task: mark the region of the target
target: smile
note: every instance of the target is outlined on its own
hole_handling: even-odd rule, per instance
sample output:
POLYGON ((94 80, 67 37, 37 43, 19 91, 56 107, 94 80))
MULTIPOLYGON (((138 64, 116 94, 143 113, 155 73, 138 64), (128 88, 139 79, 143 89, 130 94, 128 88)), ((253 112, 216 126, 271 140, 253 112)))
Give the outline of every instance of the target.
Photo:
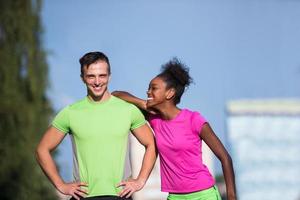
POLYGON ((99 91, 102 89, 102 86, 93 86, 92 88, 94 89, 92 90, 99 91))

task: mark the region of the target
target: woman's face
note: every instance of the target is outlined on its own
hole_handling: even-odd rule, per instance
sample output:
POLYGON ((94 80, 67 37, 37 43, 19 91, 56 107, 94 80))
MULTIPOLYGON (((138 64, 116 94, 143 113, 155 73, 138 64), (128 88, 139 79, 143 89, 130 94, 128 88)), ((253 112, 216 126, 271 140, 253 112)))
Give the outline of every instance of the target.
POLYGON ((151 80, 147 93, 148 98, 147 101, 147 107, 150 108, 158 108, 156 107, 164 103, 166 100, 167 90, 168 92, 167 86, 163 79, 160 77, 155 77, 155 78, 151 80))

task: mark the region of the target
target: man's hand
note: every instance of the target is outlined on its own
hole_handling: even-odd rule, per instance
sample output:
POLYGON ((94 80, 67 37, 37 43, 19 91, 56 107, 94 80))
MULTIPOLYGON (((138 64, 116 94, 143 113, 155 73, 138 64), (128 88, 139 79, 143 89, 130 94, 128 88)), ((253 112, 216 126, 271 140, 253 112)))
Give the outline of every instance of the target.
POLYGON ((81 197, 85 197, 88 193, 86 190, 82 189, 81 190, 81 186, 87 186, 87 184, 82 182, 76 182, 74 183, 64 183, 58 186, 57 189, 62 193, 66 195, 70 195, 77 200, 80 200, 81 197))
POLYGON ((131 197, 133 193, 142 189, 145 184, 145 182, 141 180, 135 179, 130 179, 121 182, 116 186, 119 187, 123 186, 123 189, 117 194, 121 197, 127 196, 125 197, 127 198, 131 197))

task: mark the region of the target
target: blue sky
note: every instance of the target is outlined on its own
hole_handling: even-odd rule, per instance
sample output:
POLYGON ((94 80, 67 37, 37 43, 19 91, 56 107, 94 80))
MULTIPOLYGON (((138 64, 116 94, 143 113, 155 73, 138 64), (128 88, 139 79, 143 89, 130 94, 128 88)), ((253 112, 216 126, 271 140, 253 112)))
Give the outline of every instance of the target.
MULTIPOLYGON (((184 0, 145 1, 131 0, 124 1, 118 0, 91 0, 87 1, 81 0, 71 1, 45 0, 42 12, 42 21, 44 29, 43 41, 45 47, 49 53, 48 60, 50 81, 49 96, 56 111, 66 105, 84 97, 86 93, 85 88, 79 77, 80 68, 78 60, 85 53, 91 51, 102 51, 109 56, 112 68, 112 78, 109 90, 126 90, 140 97, 145 97, 149 81, 158 73, 161 65, 176 56, 188 66, 195 83, 191 85, 183 97, 180 107, 199 111, 206 117, 221 140, 228 146, 226 138, 226 102, 239 99, 288 98, 300 98, 300 5, 300 1, 292 0, 254 0, 248 1, 226 0, 184 0)), ((63 166, 63 173, 65 168, 71 167, 70 145, 66 142, 62 144, 59 161, 63 166)))

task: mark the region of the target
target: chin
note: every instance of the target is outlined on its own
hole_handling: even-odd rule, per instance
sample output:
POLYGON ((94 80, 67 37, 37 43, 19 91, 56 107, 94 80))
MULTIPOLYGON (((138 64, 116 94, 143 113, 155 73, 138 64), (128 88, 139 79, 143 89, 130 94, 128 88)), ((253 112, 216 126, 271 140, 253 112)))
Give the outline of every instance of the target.
POLYGON ((103 93, 91 93, 91 95, 95 98, 100 98, 105 94, 103 93))

